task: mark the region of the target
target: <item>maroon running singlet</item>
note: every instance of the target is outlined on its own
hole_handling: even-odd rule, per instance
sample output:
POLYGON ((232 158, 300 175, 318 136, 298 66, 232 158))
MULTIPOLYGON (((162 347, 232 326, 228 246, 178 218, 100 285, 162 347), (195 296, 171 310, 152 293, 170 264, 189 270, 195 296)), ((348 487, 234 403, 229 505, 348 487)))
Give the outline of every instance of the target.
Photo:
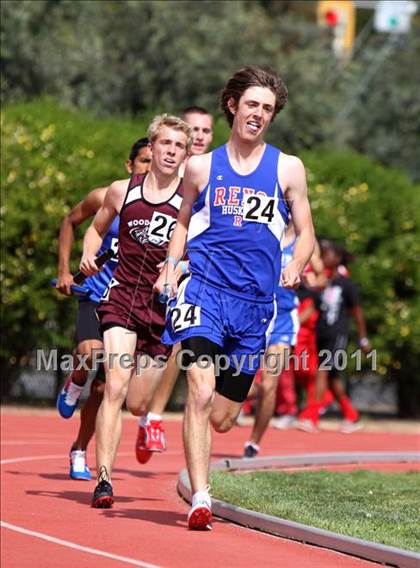
POLYGON ((183 195, 182 180, 169 200, 157 204, 148 202, 143 195, 143 185, 147 174, 136 174, 130 179, 124 203, 120 213, 118 252, 119 260, 111 281, 97 309, 102 332, 114 326, 120 326, 137 333, 137 351, 154 357, 158 355, 168 355, 170 347, 161 344, 161 336, 164 330, 166 306, 159 302, 153 290, 153 286, 159 274, 158 264, 165 260, 169 241, 174 230, 183 195))

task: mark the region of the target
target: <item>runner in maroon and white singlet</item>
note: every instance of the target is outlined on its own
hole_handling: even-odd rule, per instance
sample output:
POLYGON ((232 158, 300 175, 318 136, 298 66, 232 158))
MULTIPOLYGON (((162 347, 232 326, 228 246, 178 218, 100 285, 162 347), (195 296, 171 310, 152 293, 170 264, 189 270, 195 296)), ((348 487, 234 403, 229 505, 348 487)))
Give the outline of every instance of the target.
MULTIPOLYGON (((127 185, 127 180, 115 181, 108 190, 104 203, 86 233, 80 269, 87 275, 96 274, 95 254, 105 233, 116 215, 120 215, 119 246, 119 262, 108 289, 105 293, 97 310, 104 339, 106 380, 104 398, 98 413, 96 425, 96 451, 98 482, 92 501, 92 507, 107 508, 112 507, 113 499, 111 473, 121 434, 121 408, 126 398, 129 411, 138 416, 145 416, 163 371, 162 361, 171 351, 159 341, 165 325, 165 305, 159 303, 152 290, 153 282, 159 274, 159 265, 166 260, 168 243, 175 226, 179 208, 182 200, 182 184, 178 174, 179 166, 185 158, 192 142, 191 127, 179 118, 166 115, 156 116, 149 128, 148 133, 152 151, 151 171, 143 176, 132 176, 127 185), (136 368, 129 364, 135 354, 143 354, 141 376, 136 376, 136 368)), ((182 275, 182 265, 177 272, 182 275)))

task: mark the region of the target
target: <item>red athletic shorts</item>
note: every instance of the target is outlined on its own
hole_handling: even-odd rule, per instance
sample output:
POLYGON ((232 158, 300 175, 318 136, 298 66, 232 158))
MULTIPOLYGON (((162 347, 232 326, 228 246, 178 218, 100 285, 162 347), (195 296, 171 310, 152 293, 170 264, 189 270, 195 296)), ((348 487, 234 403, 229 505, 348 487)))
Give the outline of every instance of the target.
POLYGON ((100 329, 102 334, 108 329, 115 326, 120 326, 136 333, 137 337, 137 343, 136 352, 154 357, 159 355, 168 356, 171 351, 171 346, 161 344, 161 336, 165 327, 165 321, 166 305, 159 302, 157 296, 151 290, 120 283, 113 279, 107 293, 98 306, 97 311, 100 323, 100 329))

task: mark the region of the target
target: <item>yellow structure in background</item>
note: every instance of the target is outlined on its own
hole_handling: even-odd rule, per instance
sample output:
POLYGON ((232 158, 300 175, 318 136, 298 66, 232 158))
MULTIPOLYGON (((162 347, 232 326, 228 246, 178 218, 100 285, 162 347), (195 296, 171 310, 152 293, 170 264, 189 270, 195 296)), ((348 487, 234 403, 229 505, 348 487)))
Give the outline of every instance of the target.
POLYGON ((355 20, 356 14, 354 2, 351 0, 320 0, 318 3, 317 14, 318 24, 324 26, 329 27, 334 31, 333 49, 337 56, 346 58, 351 56, 355 35, 355 20))

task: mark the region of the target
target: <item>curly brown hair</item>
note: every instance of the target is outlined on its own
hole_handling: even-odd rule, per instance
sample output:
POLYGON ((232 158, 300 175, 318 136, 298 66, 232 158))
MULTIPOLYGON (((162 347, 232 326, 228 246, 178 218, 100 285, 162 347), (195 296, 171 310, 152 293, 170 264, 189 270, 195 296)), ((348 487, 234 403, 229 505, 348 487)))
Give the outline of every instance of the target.
POLYGON ((230 111, 228 107, 229 98, 233 98, 237 106, 240 99, 244 92, 250 87, 259 86, 268 88, 275 94, 276 100, 275 107, 272 119, 273 120, 286 104, 288 97, 288 91, 281 77, 272 69, 266 66, 262 67, 256 66, 246 66, 235 73, 228 81, 220 96, 220 106, 225 114, 230 127, 232 127, 234 116, 230 111))

